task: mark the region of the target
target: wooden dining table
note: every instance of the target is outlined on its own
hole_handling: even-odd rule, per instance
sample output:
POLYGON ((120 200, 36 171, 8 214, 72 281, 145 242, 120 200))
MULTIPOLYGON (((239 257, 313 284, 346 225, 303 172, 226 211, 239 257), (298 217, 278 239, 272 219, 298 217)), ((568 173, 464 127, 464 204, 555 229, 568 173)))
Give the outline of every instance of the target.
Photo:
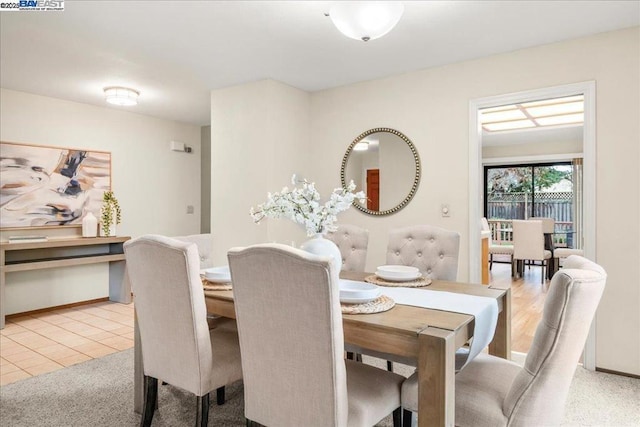
MULTIPOLYGON (((389 311, 373 314, 343 315, 344 342, 367 349, 396 355, 415 360, 418 374, 418 391, 419 397, 418 426, 453 426, 455 419, 455 352, 473 337, 474 327, 474 316, 466 314, 397 304, 389 311)), ((510 323, 511 313, 510 290, 465 283, 434 280, 426 289, 433 291, 442 291, 493 298, 497 300, 499 314, 494 338, 489 347, 489 353, 502 358, 510 358, 510 323)), ((229 318, 235 318, 233 291, 205 291, 205 300, 208 313, 229 318)), ((136 320, 135 329, 134 410, 140 414, 143 404, 143 382, 142 357, 139 341, 139 333, 136 320)), ((341 272, 340 278, 363 281, 370 273, 354 272, 341 272)))

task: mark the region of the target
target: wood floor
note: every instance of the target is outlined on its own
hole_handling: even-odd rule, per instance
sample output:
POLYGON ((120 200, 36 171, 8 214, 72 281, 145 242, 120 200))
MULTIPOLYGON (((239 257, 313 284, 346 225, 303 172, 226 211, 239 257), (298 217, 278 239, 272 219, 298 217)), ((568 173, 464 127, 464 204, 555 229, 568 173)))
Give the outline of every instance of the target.
POLYGON ((549 281, 545 280, 545 284, 541 284, 541 266, 526 267, 523 277, 518 279, 512 279, 510 263, 494 263, 490 275, 490 283, 498 284, 502 287, 511 285, 512 294, 512 351, 527 353, 531 345, 536 328, 541 318, 545 300, 549 287, 549 281))
MULTIPOLYGON (((129 348, 133 346, 133 303, 128 305, 109 302, 102 302, 8 319, 5 329, 0 331, 0 386, 25 378, 53 371, 68 366, 129 348)), ((540 267, 527 268, 523 278, 511 279, 510 263, 494 263, 490 276, 491 283, 512 287, 512 351, 525 353, 529 350, 537 324, 540 320, 549 283, 540 284, 540 267)))

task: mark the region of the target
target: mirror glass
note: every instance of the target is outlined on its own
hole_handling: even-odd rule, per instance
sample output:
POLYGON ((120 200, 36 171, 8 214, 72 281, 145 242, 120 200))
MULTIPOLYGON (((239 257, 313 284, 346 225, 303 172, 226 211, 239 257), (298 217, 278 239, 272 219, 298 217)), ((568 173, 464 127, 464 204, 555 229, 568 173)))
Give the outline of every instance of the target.
POLYGON ((354 202, 354 206, 363 212, 373 215, 386 215, 399 211, 413 198, 420 179, 420 164, 417 152, 411 141, 401 132, 388 128, 375 128, 367 131, 358 136, 349 146, 343 159, 341 171, 342 186, 346 187, 347 183, 353 180, 356 185, 356 191, 364 191, 367 197, 366 203, 354 202))

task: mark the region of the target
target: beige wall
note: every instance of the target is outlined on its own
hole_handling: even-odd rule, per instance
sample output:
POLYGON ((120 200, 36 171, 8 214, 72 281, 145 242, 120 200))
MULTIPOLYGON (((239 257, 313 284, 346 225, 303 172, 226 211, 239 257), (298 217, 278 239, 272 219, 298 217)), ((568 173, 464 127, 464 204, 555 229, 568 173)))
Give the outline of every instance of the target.
POLYGON ((228 248, 263 242, 290 243, 294 241, 299 245, 305 238, 303 230, 287 221, 268 220, 258 225, 254 225, 248 211, 266 200, 267 192, 275 192, 290 184, 292 174, 297 173, 301 177, 307 177, 308 164, 322 159, 313 159, 307 155, 309 143, 309 94, 305 92, 271 80, 265 80, 249 84, 213 91, 211 95, 211 184, 212 188, 211 205, 211 228, 215 240, 214 263, 225 264, 228 248))
MULTIPOLYGON (((200 232, 200 127, 112 109, 93 106, 3 89, 0 89, 0 137, 2 141, 111 151, 112 155, 112 187, 122 207, 122 222, 118 227, 118 234, 136 236, 148 233, 181 235, 200 232), (194 151, 190 154, 169 151, 170 140, 176 140, 191 146, 194 151), (186 205, 194 205, 195 214, 186 215, 186 205)), ((108 296, 108 269, 106 265, 97 264, 67 268, 58 268, 31 272, 9 273, 6 291, 7 314, 108 296)), ((78 228, 53 230, 2 231, 3 237, 15 234, 74 234, 78 228)))
POLYGON ((607 269, 609 278, 597 319, 597 366, 640 375, 640 208, 639 143, 640 89, 640 36, 638 27, 410 73, 314 93, 310 95, 274 82, 260 82, 212 92, 212 229, 218 241, 216 260, 223 263, 227 247, 265 241, 283 241, 301 234, 287 221, 271 221, 267 226, 255 227, 244 213, 252 206, 264 201, 266 191, 278 191, 294 171, 314 181, 324 196, 340 183, 340 167, 343 155, 352 140, 366 130, 377 127, 390 127, 401 131, 415 144, 422 162, 422 180, 413 201, 402 211, 387 217, 370 217, 354 209, 340 215, 340 222, 358 224, 370 230, 368 270, 384 262, 388 232, 391 228, 426 223, 458 231, 461 235, 459 280, 468 279, 469 211, 468 201, 469 101, 478 98, 593 80, 597 86, 597 261, 607 269), (450 205, 451 216, 446 219, 440 216, 440 204, 450 205))
POLYGON ((514 52, 314 93, 311 98, 310 156, 325 160, 311 164, 310 174, 324 192, 338 184, 340 161, 349 143, 364 130, 382 126, 398 129, 413 141, 421 157, 423 168, 422 182, 413 201, 401 212, 385 218, 369 217, 354 209, 341 215, 340 222, 360 224, 370 230, 368 269, 384 262, 388 229, 412 224, 427 223, 458 231, 462 234, 460 255, 459 280, 468 278, 468 150, 469 139, 468 118, 469 100, 490 96, 592 80, 597 82, 597 261, 607 269, 609 277, 606 291, 600 306, 597 323, 597 366, 640 375, 640 243, 639 196, 640 178, 637 165, 639 147, 640 39, 638 27, 514 52), (441 218, 440 204, 450 204, 451 218, 441 218))

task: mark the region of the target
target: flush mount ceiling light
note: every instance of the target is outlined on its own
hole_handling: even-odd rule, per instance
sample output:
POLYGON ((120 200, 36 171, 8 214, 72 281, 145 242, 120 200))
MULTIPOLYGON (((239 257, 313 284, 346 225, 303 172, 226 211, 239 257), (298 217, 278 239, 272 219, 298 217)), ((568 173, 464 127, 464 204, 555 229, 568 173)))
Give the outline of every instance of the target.
POLYGON ((105 99, 108 103, 121 106, 128 106, 137 105, 137 100, 139 95, 138 91, 129 88, 121 87, 106 87, 104 89, 105 99))
POLYGON ((379 38, 383 36, 393 29, 400 19, 404 11, 404 7, 401 2, 389 1, 340 1, 334 3, 329 12, 329 16, 336 27, 347 37, 358 40, 367 41, 379 38))
POLYGON ((361 141, 361 142, 356 143, 354 147, 353 148, 354 151, 364 151, 368 150, 369 146, 369 142, 365 141, 361 141))

